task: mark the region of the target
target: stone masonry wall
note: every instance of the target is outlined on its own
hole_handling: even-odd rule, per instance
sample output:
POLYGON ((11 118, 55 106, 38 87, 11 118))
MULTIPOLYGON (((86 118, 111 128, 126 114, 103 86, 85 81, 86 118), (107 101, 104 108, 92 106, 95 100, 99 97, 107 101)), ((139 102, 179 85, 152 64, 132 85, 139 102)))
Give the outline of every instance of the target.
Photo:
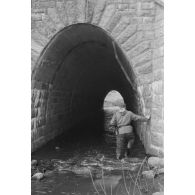
MULTIPOLYGON (((143 124, 139 133, 142 140, 148 153, 159 156, 163 155, 163 15, 164 9, 162 1, 150 0, 32 0, 32 12, 31 17, 32 21, 31 25, 32 33, 32 74, 37 65, 37 60, 43 49, 55 34, 63 28, 72 24, 83 23, 87 23, 95 25, 107 31, 110 36, 114 38, 123 51, 129 61, 136 76, 136 81, 140 97, 139 101, 142 103, 142 114, 151 113, 151 125, 147 127, 148 131, 145 131, 146 128, 143 124)), ((54 111, 52 116, 47 116, 46 109, 49 104, 52 110, 52 105, 47 103, 52 100, 55 105, 55 98, 49 100, 50 89, 50 85, 47 81, 47 76, 52 72, 48 69, 46 69, 42 83, 34 79, 32 82, 32 150, 34 150, 63 131, 57 125, 63 123, 63 113, 67 108, 60 108, 54 111), (51 125, 45 124, 46 116, 51 118, 51 125), (58 112, 58 117, 53 117, 58 112), (44 134, 47 128, 47 136, 44 134), (52 129, 58 129, 55 131, 52 129)))

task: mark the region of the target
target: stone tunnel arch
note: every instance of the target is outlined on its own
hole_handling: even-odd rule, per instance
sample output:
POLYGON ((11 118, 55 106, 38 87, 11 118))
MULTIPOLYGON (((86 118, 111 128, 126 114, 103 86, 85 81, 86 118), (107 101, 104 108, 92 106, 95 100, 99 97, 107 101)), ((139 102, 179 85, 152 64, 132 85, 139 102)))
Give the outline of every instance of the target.
POLYGON ((36 123, 32 123, 33 127, 37 129, 37 135, 33 137, 33 150, 56 136, 69 129, 73 126, 91 118, 96 120, 97 114, 102 108, 104 99, 106 95, 110 90, 114 89, 120 92, 124 98, 128 108, 137 113, 141 111, 138 92, 136 90, 136 78, 127 58, 113 38, 107 34, 104 30, 99 27, 89 24, 74 24, 63 29, 56 34, 47 45, 41 53, 32 74, 32 88, 36 89, 32 95, 32 100, 33 104, 32 115, 37 118, 36 123))
MULTIPOLYGON (((131 73, 135 71, 136 79, 133 74, 130 81, 136 82, 135 91, 139 93, 136 97, 138 105, 139 113, 147 114, 150 113, 152 117, 147 131, 145 131, 146 127, 143 125, 138 128, 138 133, 145 147, 147 153, 159 156, 163 156, 164 115, 163 114, 163 69, 164 64, 163 59, 164 54, 163 50, 164 36, 163 30, 164 6, 162 0, 127 0, 123 1, 117 0, 52 0, 32 0, 31 3, 31 34, 32 39, 31 50, 32 74, 32 118, 31 123, 32 151, 39 147, 63 131, 62 119, 63 115, 57 117, 57 113, 62 112, 63 108, 67 111, 69 109, 55 106, 61 103, 56 100, 54 96, 61 93, 54 90, 54 86, 51 81, 51 77, 55 80, 54 72, 60 72, 53 69, 55 62, 51 56, 43 59, 40 57, 48 54, 48 46, 54 45, 55 39, 59 33, 73 24, 91 24, 101 28, 114 38, 118 45, 116 48, 118 56, 127 56, 121 59, 123 65, 130 63, 132 66, 126 67, 124 73, 129 73, 123 78, 128 78, 131 73), (51 129, 57 129, 53 132, 51 129), (128 60, 128 63, 123 62, 128 60)), ((68 128, 69 123, 64 120, 64 124, 68 128)), ((72 104, 72 110, 75 110, 76 105, 72 104)), ((57 52, 58 47, 52 51, 57 52)), ((72 40, 67 40, 68 45, 72 40)), ((68 94, 69 89, 64 93, 68 94)), ((95 97, 100 99, 100 96, 95 97)), ((69 104, 67 107, 71 107, 69 104)))

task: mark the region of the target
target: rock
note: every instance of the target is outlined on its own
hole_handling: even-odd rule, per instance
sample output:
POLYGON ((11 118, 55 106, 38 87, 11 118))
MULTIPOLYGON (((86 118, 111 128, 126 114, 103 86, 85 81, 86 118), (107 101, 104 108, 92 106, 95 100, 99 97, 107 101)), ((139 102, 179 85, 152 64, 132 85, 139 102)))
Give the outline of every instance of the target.
POLYGON ((161 169, 157 169, 156 174, 160 174, 164 173, 164 168, 159 168, 161 169))
POLYGON ((148 159, 148 163, 150 167, 152 167, 163 168, 164 166, 164 159, 157 157, 151 157, 148 159))
POLYGON ((38 164, 38 161, 36 160, 32 160, 31 162, 31 166, 34 166, 38 164))
POLYGON ((90 175, 90 169, 87 167, 74 167, 72 170, 72 172, 76 173, 74 174, 83 175, 90 175))
POLYGON ((156 192, 151 195, 164 195, 164 192, 156 192))
POLYGON ((45 171, 46 171, 45 169, 43 173, 39 172, 34 174, 32 177, 32 179, 38 180, 42 180, 45 176, 45 171))
POLYGON ((155 175, 156 174, 152 171, 154 170, 151 170, 147 171, 143 171, 142 174, 145 178, 149 179, 153 179, 155 175))

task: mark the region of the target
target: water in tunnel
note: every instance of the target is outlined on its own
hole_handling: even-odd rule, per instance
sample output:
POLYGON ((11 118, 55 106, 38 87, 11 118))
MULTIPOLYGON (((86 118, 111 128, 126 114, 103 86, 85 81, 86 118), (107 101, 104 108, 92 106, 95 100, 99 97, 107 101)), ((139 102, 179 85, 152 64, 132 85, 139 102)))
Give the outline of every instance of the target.
POLYGON ((103 30, 99 27, 88 24, 75 24, 63 29, 55 35, 42 52, 32 73, 32 87, 37 93, 32 95, 32 104, 33 106, 32 113, 37 109, 33 109, 39 106, 39 112, 35 115, 39 122, 37 126, 35 127, 37 134, 33 140, 32 146, 33 151, 44 143, 63 133, 86 134, 100 134, 103 132, 104 118, 103 108, 104 100, 108 92, 114 89, 120 92, 126 102, 127 108, 135 112, 140 112, 140 110, 136 88, 135 77, 130 65, 122 51, 112 38, 103 30), (37 105, 37 95, 41 100, 41 105, 37 105), (41 136, 43 138, 41 144, 38 143, 41 136), (79 128, 79 131, 74 131, 79 128))

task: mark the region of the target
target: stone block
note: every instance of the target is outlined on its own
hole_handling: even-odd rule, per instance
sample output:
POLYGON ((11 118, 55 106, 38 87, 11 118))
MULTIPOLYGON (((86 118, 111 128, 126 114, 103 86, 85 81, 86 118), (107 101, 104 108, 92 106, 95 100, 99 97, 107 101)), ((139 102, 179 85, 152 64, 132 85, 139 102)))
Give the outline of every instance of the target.
POLYGON ((119 35, 120 36, 116 38, 117 42, 120 44, 122 44, 136 32, 136 25, 131 25, 127 26, 127 28, 119 35))
POLYGON ((162 158, 164 157, 164 148, 162 146, 160 149, 159 147, 158 156, 162 158))
POLYGON ((86 0, 77 0, 76 7, 77 12, 76 16, 77 20, 78 23, 82 23, 85 22, 85 18, 86 6, 86 0))
POLYGON ((156 192, 151 195, 164 195, 164 192, 156 192))
POLYGON ((36 41, 38 43, 43 47, 47 44, 49 40, 44 36, 37 31, 37 29, 36 29, 32 31, 31 32, 31 39, 36 41))
POLYGON ((133 47, 139 43, 143 40, 143 32, 137 32, 131 36, 122 46, 123 49, 127 51, 128 51, 133 48, 133 47))
POLYGON ((152 89, 153 93, 159 95, 163 94, 164 89, 164 85, 162 80, 158 80, 160 81, 156 81, 152 83, 152 89))
POLYGON ((164 24, 164 20, 158 20, 160 21, 156 21, 154 24, 154 29, 156 29, 163 28, 164 24))
POLYGON ((150 157, 148 160, 148 164, 150 167, 163 168, 164 166, 164 159, 163 158, 155 157, 150 157))
POLYGON ((54 1, 38 1, 40 2, 36 2, 38 3, 37 7, 40 8, 51 8, 56 6, 56 2, 54 1))
POLYGON ((31 130, 35 128, 35 127, 34 123, 35 119, 31 119, 31 130))
POLYGON ((39 133, 39 137, 44 136, 48 135, 46 134, 48 133, 44 131, 46 131, 46 126, 45 125, 38 128, 39 133))
POLYGON ((108 32, 112 32, 115 27, 115 25, 116 27, 121 18, 121 14, 120 13, 116 13, 112 18, 106 27, 106 29, 108 32))
POLYGON ((159 37, 161 38, 154 39, 151 43, 151 47, 155 49, 160 48, 164 45, 164 37, 159 37))
POLYGON ((45 117, 40 117, 36 119, 35 126, 37 128, 44 126, 46 124, 46 120, 45 117))
POLYGON ((161 69, 153 71, 153 81, 158 81, 162 80, 163 82, 164 78, 164 73, 163 69, 161 69))
POLYGON ((151 108, 152 104, 152 97, 144 97, 145 107, 147 108, 151 108))
POLYGON ((140 75, 152 73, 152 62, 150 61, 148 62, 141 65, 142 66, 135 67, 135 70, 138 75, 140 75))
POLYGON ((138 55, 147 49, 151 48, 150 47, 150 41, 144 41, 140 43, 134 47, 129 51, 128 50, 127 54, 130 59, 138 55))
POLYGON ((151 127, 150 125, 151 132, 159 132, 163 133, 164 131, 164 123, 162 119, 161 120, 157 119, 151 118, 151 127))
POLYGON ((159 155, 159 147, 157 147, 151 144, 149 148, 148 149, 147 153, 152 155, 157 156, 159 155))
POLYGON ((130 24, 134 25, 132 24, 136 25, 134 24, 139 24, 143 23, 143 17, 139 16, 132 15, 130 19, 130 24))
POLYGON ((153 23, 155 20, 155 18, 153 17, 142 17, 142 19, 143 23, 148 24, 149 23, 153 23))
POLYGON ((70 25, 75 23, 76 21, 76 16, 77 12, 76 7, 76 1, 66 1, 66 2, 65 6, 68 19, 68 24, 70 25))
POLYGON ((145 51, 139 55, 135 57, 131 60, 133 67, 138 66, 144 63, 145 62, 146 62, 152 59, 152 51, 153 50, 149 49, 145 51))
POLYGON ((97 0, 96 6, 95 4, 94 11, 92 20, 92 24, 98 24, 101 18, 101 16, 105 7, 106 3, 106 0, 99 0, 98 2, 97 0))
POLYGON ((147 74, 139 75, 137 79, 138 81, 137 80, 138 84, 138 85, 151 84, 153 81, 152 73, 147 74))
POLYGON ((153 49, 153 57, 154 59, 157 58, 165 56, 164 55, 164 46, 161 46, 161 47, 153 49))
POLYGON ((149 170, 147 171, 143 171, 142 174, 145 179, 154 179, 155 174, 153 170, 149 170))
POLYGON ((127 2, 124 1, 123 2, 119 2, 116 4, 115 4, 117 11, 126 12, 124 11, 129 11, 131 9, 136 9, 137 5, 136 6, 136 1, 127 1, 129 2, 125 1, 127 2))
POLYGON ((162 133, 158 133, 153 131, 152 133, 151 131, 151 143, 156 146, 159 147, 163 147, 164 143, 164 135, 162 133))
POLYGON ((164 100, 163 95, 159 95, 153 94, 153 100, 152 101, 154 105, 152 105, 156 107, 163 106, 164 102, 164 100))
POLYGON ((91 23, 92 21, 93 16, 95 7, 97 2, 98 1, 93 0, 90 0, 86 1, 86 23, 91 23))
POLYGON ((164 27, 159 27, 161 28, 155 29, 155 37, 158 37, 156 38, 164 36, 164 27))
POLYGON ((152 87, 150 83, 150 85, 148 84, 149 85, 144 85, 143 88, 142 92, 142 96, 147 97, 152 95, 152 87))
POLYGON ((49 16, 56 25, 59 23, 61 23, 61 21, 59 17, 58 12, 56 8, 49 8, 48 7, 47 12, 49 16))
POLYGON ((142 2, 141 5, 141 9, 151 9, 155 8, 155 6, 154 2, 142 2))
POLYGON ((99 24, 100 27, 105 28, 106 26, 106 25, 111 18, 114 14, 116 10, 116 6, 112 4, 110 4, 106 6, 104 11, 101 17, 99 24))
POLYGON ((32 13, 31 15, 31 19, 35 21, 42 21, 42 13, 32 13))
POLYGON ((155 36, 155 32, 153 31, 144 31, 143 34, 143 39, 146 40, 153 40, 155 36))
POLYGON ((48 9, 41 8, 43 9, 39 8, 33 8, 35 9, 31 9, 31 13, 40 13, 41 14, 46 13, 46 10, 48 9))
POLYGON ((129 24, 130 23, 130 19, 129 16, 122 16, 119 22, 115 28, 113 30, 111 34, 113 37, 117 37, 129 24))
POLYGON ((162 120, 163 118, 163 108, 161 107, 155 108, 153 107, 151 111, 151 119, 152 117, 155 121, 155 119, 158 120, 162 120))
POLYGON ((35 141, 34 140, 34 129, 31 129, 31 142, 35 141))
POLYGON ((144 9, 140 10, 137 14, 139 16, 155 16, 155 10, 153 9, 144 9))
POLYGON ((164 14, 162 10, 160 13, 155 16, 155 21, 157 22, 164 19, 164 14))
POLYGON ((154 24, 138 24, 137 29, 139 31, 153 31, 154 27, 154 24))
POLYGON ((164 57, 160 57, 160 58, 155 59, 152 61, 153 67, 154 72, 156 70, 163 69, 164 67, 164 57))
POLYGON ((31 111, 31 118, 33 118, 37 117, 38 113, 38 109, 36 108, 32 108, 31 111))
POLYGON ((57 1, 56 3, 56 7, 58 10, 59 11, 66 9, 65 8, 65 6, 64 1, 57 1))

